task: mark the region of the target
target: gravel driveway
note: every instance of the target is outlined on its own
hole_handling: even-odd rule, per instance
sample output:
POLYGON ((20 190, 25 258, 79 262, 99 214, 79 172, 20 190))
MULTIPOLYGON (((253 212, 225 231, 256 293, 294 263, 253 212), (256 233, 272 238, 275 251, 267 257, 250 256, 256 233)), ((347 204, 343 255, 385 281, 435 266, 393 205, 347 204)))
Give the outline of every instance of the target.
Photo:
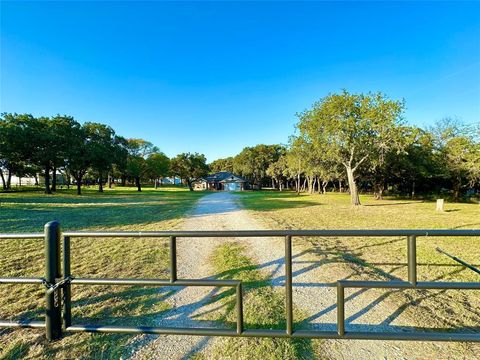
MULTIPOLYGON (((220 238, 179 238, 177 242, 178 262, 178 277, 183 279, 200 278, 210 278, 215 275, 209 264, 209 257, 217 246, 226 241, 237 241, 248 245, 248 255, 255 259, 261 269, 271 276, 273 285, 282 289, 284 281, 284 240, 279 238, 232 239, 220 238)), ((338 269, 337 277, 327 279, 321 265, 326 259, 313 258, 306 250, 294 244, 293 252, 294 304, 309 316, 308 327, 326 330, 335 329, 336 309, 336 290, 324 284, 352 275, 343 269, 338 269)), ((447 355, 451 358, 464 358, 463 354, 453 351, 452 345, 443 343, 340 340, 327 340, 322 343, 321 353, 328 359, 431 359, 442 358, 447 355)), ((241 207, 236 194, 227 192, 215 192, 201 198, 183 226, 184 230, 239 230, 264 229, 260 220, 253 217, 251 213, 241 207)), ((207 303, 216 292, 215 288, 190 287, 172 291, 172 288, 164 290, 173 293, 166 300, 174 307, 158 320, 158 326, 175 326, 186 327, 201 326, 212 327, 217 325, 193 319, 196 315, 211 310, 216 305, 207 303)), ((147 344, 134 353, 134 358, 163 359, 185 359, 212 346, 218 338, 187 336, 160 336, 147 338, 147 344)), ((378 301, 379 294, 369 290, 346 295, 348 312, 355 314, 347 326, 347 330, 372 330, 372 325, 376 325, 374 330, 392 330, 390 322, 384 322, 396 309, 389 308, 384 302, 378 301)))

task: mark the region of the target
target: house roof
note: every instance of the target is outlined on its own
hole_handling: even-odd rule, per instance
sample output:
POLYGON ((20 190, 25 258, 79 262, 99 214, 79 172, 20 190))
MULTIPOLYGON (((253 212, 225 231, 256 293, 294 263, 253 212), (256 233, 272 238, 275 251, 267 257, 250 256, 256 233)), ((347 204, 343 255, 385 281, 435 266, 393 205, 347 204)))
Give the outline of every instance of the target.
POLYGON ((230 172, 219 172, 212 174, 209 175, 204 179, 208 182, 224 182, 233 181, 246 182, 246 180, 241 177, 230 172))

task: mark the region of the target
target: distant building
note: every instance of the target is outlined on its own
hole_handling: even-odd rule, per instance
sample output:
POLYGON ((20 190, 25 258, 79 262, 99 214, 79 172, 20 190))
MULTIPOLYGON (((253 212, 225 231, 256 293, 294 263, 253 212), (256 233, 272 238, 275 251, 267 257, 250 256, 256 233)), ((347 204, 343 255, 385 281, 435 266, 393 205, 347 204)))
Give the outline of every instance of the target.
MULTIPOLYGON (((11 186, 34 186, 36 183, 36 181, 34 177, 20 177, 13 175, 12 174, 11 181, 11 186)), ((5 179, 7 178, 8 174, 7 172, 7 176, 6 174, 5 179)))
POLYGON ((181 185, 182 183, 180 178, 176 177, 175 178, 171 177, 165 177, 161 179, 161 183, 165 185, 181 185))
POLYGON ((247 181, 241 177, 230 172, 217 172, 217 173, 209 175, 205 177, 197 179, 193 184, 195 190, 207 190, 240 191, 247 190, 249 185, 247 181))

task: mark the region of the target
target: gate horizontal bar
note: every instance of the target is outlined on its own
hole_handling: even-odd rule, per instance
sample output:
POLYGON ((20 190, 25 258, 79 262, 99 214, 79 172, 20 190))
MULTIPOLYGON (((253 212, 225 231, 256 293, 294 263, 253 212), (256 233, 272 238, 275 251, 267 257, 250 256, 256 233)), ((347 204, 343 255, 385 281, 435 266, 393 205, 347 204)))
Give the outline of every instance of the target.
POLYGON ((42 284, 45 280, 41 278, 34 278, 14 277, 3 277, 1 278, 0 279, 0 284, 42 284))
POLYGON ((0 328, 45 328, 46 326, 45 322, 43 321, 31 321, 27 320, 13 321, 0 320, 0 328))
POLYGON ((232 329, 190 328, 147 327, 102 326, 87 324, 81 325, 73 325, 66 328, 65 331, 70 332, 114 333, 133 334, 157 334, 180 335, 211 336, 248 337, 291 338, 310 338, 343 339, 380 340, 431 341, 463 341, 480 342, 480 333, 425 332, 416 333, 394 332, 347 332, 342 336, 333 331, 296 330, 290 335, 283 330, 259 329, 244 330, 241 334, 232 329))
POLYGON ((19 239, 23 240, 24 239, 42 239, 44 238, 44 234, 42 233, 27 233, 7 234, 1 234, 0 232, 0 240, 13 239, 19 239))
POLYGON ((138 279, 132 278, 128 279, 108 278, 73 278, 70 282, 71 284, 84 285, 131 285, 154 286, 198 286, 233 287, 237 286, 242 282, 239 280, 222 280, 200 279, 185 279, 172 282, 166 279, 138 279))
POLYGON ((415 286, 409 282, 401 281, 353 281, 341 280, 337 282, 343 287, 346 288, 379 288, 418 289, 452 289, 475 290, 480 290, 480 282, 418 282, 415 286))
POLYGON ((459 341, 480 342, 480 333, 466 333, 444 332, 417 332, 413 333, 403 332, 347 332, 342 336, 338 336, 337 332, 328 332, 304 330, 298 330, 294 332, 293 337, 298 338, 318 338, 341 339, 373 340, 391 340, 414 341, 459 341))
POLYGON ((236 336, 237 334, 235 329, 190 328, 180 328, 158 327, 142 327, 106 326, 100 326, 88 324, 81 325, 73 325, 66 328, 65 331, 70 332, 81 332, 104 333, 113 333, 136 334, 160 334, 183 335, 214 336, 236 336))
POLYGON ((274 237, 297 236, 368 236, 463 236, 480 236, 480 230, 469 230, 465 229, 457 230, 406 230, 396 229, 394 230, 253 230, 231 231, 129 231, 115 232, 90 231, 64 232, 62 235, 72 237, 116 237, 120 238, 143 237, 245 237, 274 237))

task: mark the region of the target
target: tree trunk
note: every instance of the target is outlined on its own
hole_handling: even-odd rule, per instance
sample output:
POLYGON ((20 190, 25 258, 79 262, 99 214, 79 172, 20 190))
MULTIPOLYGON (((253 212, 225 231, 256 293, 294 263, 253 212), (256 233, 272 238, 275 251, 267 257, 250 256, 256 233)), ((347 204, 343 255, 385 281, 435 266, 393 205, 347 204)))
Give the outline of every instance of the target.
POLYGON ((123 186, 123 188, 126 184, 126 177, 127 176, 123 175, 121 177, 121 186, 123 186))
POLYGON ((351 199, 351 204, 355 206, 361 205, 355 180, 354 176, 354 172, 351 166, 345 166, 346 168, 348 182, 350 195, 351 199))
POLYGON ((311 194, 313 193, 313 176, 307 176, 306 178, 308 186, 308 193, 311 194))
POLYGON ((296 187, 298 196, 300 193, 300 181, 301 183, 300 172, 297 176, 296 187))
POLYGON ((11 181, 12 173, 9 169, 9 172, 7 178, 6 185, 7 189, 11 189, 11 181))
POLYGON ((76 181, 77 191, 77 195, 81 195, 81 188, 82 184, 83 176, 81 173, 77 173, 77 175, 76 176, 74 172, 73 174, 73 178, 74 177, 76 181))
POLYGON ((51 189, 54 193, 56 190, 56 186, 57 184, 56 179, 56 175, 57 169, 55 165, 52 170, 52 182, 51 189))
POLYGON ((39 186, 38 176, 37 173, 34 174, 35 186, 39 186))
POLYGON ((413 180, 412 183, 411 198, 412 199, 416 198, 415 197, 415 180, 413 180))
POLYGON ((50 194, 52 193, 50 187, 50 167, 49 165, 45 165, 45 192, 46 194, 50 194))
POLYGON ((342 180, 338 180, 339 186, 339 193, 342 193, 343 191, 342 184, 342 180))
POLYGON ((383 185, 381 182, 377 181, 375 181, 374 186, 374 198, 377 200, 382 200, 383 198, 383 185))
POLYGON ((193 191, 193 188, 190 178, 187 178, 186 181, 190 191, 193 191))
POLYGON ((111 189, 112 187, 112 178, 110 173, 108 173, 107 178, 108 188, 111 189))
POLYGON ((460 196, 461 182, 461 177, 456 177, 456 179, 454 181, 453 188, 453 192, 454 200, 457 201, 458 201, 460 196))
POLYGON ((103 192, 103 185, 102 172, 99 172, 99 192, 103 192))
POLYGON ((143 191, 141 189, 141 185, 140 178, 139 176, 135 176, 135 182, 137 189, 138 193, 139 192, 143 191))
POLYGON ((155 179, 154 182, 154 188, 157 189, 158 185, 158 179, 155 179))
POLYGON ((304 192, 302 191, 306 191, 307 179, 306 177, 303 182, 301 191, 304 192))
POLYGON ((325 194, 327 193, 326 189, 328 184, 328 181, 322 181, 322 193, 325 194))
POLYGON ((4 170, 0 169, 0 176, 2 180, 2 182, 3 190, 7 190, 6 186, 6 182, 4 176, 3 171, 4 170))
POLYGON ((80 179, 76 179, 77 187, 77 195, 81 195, 81 188, 82 182, 81 177, 80 179))

